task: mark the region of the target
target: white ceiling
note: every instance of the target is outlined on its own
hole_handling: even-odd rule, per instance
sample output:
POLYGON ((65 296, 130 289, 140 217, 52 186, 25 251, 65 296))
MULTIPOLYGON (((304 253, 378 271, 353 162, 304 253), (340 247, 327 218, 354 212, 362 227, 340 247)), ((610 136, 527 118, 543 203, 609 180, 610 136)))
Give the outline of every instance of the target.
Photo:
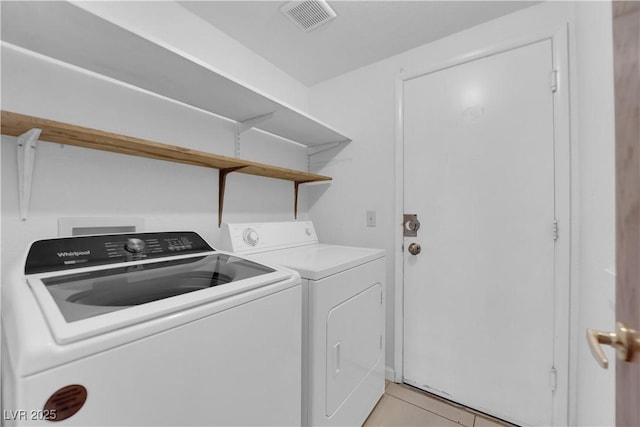
POLYGON ((380 60, 537 3, 533 1, 329 1, 330 6, 337 12, 337 18, 325 25, 307 33, 300 30, 279 11, 280 7, 287 1, 180 1, 181 5, 272 63, 296 79, 308 86, 380 60))

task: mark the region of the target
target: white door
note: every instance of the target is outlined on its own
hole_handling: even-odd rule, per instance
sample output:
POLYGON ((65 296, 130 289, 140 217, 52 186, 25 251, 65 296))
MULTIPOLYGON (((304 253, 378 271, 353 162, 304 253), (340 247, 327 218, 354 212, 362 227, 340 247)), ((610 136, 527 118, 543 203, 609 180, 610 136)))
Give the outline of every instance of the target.
POLYGON ((552 425, 554 368, 554 297, 556 250, 555 231, 554 144, 554 107, 550 76, 553 68, 551 39, 538 42, 420 76, 404 82, 404 212, 418 215, 421 226, 416 237, 404 237, 404 343, 403 378, 407 383, 492 415, 523 425, 552 425), (421 245, 421 253, 412 256, 407 249, 414 242, 421 245))

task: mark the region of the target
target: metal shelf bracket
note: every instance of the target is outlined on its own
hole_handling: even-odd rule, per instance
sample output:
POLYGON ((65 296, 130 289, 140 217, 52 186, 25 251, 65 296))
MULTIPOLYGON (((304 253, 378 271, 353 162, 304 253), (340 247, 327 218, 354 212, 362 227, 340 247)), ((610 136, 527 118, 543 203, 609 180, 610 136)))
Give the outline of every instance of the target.
POLYGON ((298 197, 299 185, 303 182, 295 181, 294 181, 294 219, 297 219, 298 209, 298 197))
POLYGON ((218 204, 218 227, 221 227, 223 211, 224 199, 226 187, 226 178, 228 174, 243 168, 244 166, 240 166, 238 167, 234 167, 223 169, 219 169, 219 188, 218 197, 219 195, 218 204))
POLYGON ((25 222, 28 214, 30 204, 32 181, 37 141, 41 134, 42 130, 38 128, 34 128, 19 136, 17 140, 18 186, 20 219, 25 222))
POLYGON ((241 138, 241 134, 254 127, 258 124, 272 118, 275 112, 271 112, 266 114, 254 117, 240 122, 236 122, 235 129, 235 149, 234 151, 236 159, 240 157, 241 144, 240 146, 241 138))

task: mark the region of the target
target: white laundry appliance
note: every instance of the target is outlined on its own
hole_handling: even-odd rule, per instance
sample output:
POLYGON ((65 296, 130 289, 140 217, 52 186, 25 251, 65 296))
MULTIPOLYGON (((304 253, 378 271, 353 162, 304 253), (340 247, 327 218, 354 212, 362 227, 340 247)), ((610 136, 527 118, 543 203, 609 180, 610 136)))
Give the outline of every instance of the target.
POLYGON ((312 222, 295 222, 224 224, 220 246, 259 262, 283 265, 299 272, 302 278, 303 346, 303 425, 318 426, 361 426, 384 392, 384 309, 383 300, 385 271, 384 250, 319 244, 312 222))
POLYGON ((75 237, 37 241, 30 247, 25 264, 14 269, 9 283, 3 283, 2 312, 2 399, 4 425, 43 425, 54 419, 58 425, 106 426, 279 425, 299 425, 301 416, 301 279, 295 271, 262 264, 213 249, 194 232, 166 232, 75 237))

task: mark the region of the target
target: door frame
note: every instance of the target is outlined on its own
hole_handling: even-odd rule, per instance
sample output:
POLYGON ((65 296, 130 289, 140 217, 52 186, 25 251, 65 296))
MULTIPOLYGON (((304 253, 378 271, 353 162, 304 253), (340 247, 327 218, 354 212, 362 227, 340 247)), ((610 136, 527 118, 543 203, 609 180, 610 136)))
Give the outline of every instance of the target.
POLYGON ((577 212, 572 206, 577 206, 576 181, 573 177, 571 154, 574 142, 571 137, 570 83, 568 23, 560 25, 482 48, 441 61, 411 72, 401 72, 396 76, 395 89, 396 100, 395 109, 395 179, 394 222, 396 226, 394 245, 395 288, 394 295, 394 364, 391 376, 395 382, 403 383, 404 309, 404 258, 403 249, 404 239, 402 234, 404 201, 404 135, 403 88, 406 81, 469 62, 501 53, 545 40, 551 40, 553 67, 558 73, 556 94, 553 99, 555 170, 555 215, 559 225, 559 238, 556 244, 556 262, 555 272, 554 295, 555 299, 554 318, 555 337, 554 342, 554 367, 557 371, 556 382, 556 395, 553 406, 553 425, 568 425, 573 415, 570 410, 570 397, 575 394, 577 378, 577 365, 569 363, 570 357, 577 361, 578 347, 577 331, 578 325, 577 295, 578 289, 576 280, 578 276, 577 253, 571 249, 578 247, 577 212))

